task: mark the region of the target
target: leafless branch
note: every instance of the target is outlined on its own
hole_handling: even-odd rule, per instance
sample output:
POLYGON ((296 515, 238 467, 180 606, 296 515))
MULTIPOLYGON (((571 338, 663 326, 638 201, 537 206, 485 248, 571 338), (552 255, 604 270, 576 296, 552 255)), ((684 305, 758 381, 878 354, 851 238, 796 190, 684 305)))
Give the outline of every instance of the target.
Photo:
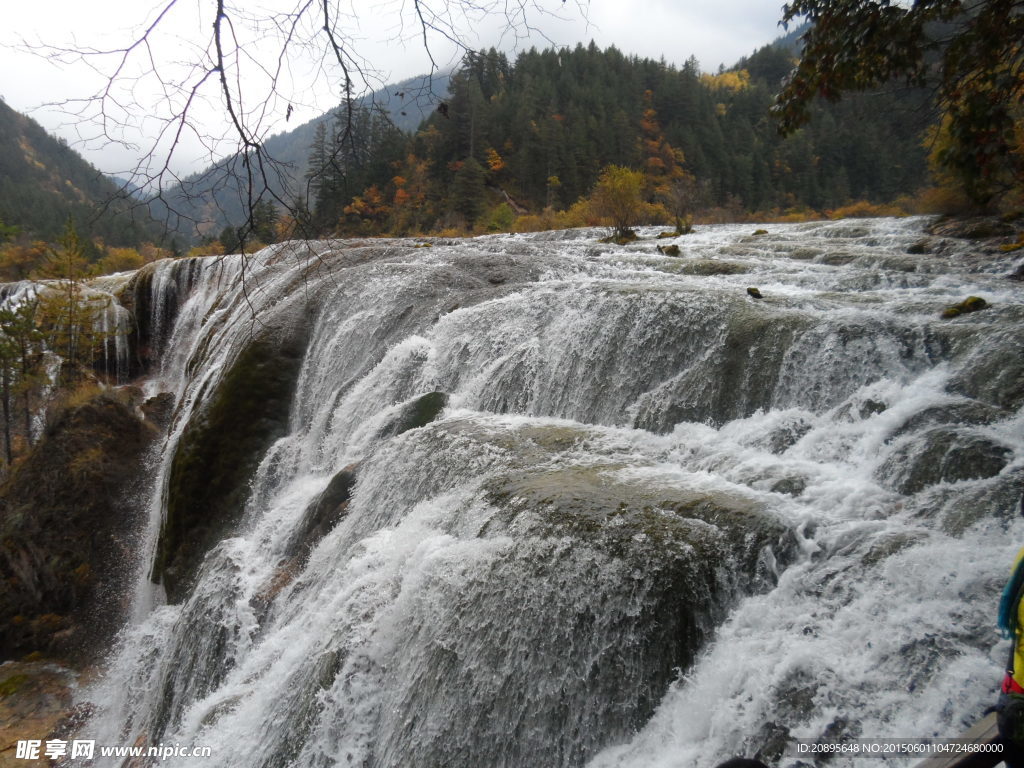
MULTIPOLYGON (((338 0, 277 0, 279 6, 254 13, 240 0, 159 0, 123 45, 55 44, 23 41, 24 48, 62 66, 81 66, 94 73, 100 82, 94 93, 45 106, 62 109, 86 146, 117 144, 138 152, 138 161, 123 173, 127 178, 122 193, 141 189, 169 232, 184 228, 209 235, 218 211, 209 211, 211 192, 237 187, 241 206, 248 214, 240 230, 251 233, 253 206, 268 199, 294 215, 295 169, 275 160, 264 147, 270 132, 284 128, 283 117, 299 109, 321 115, 316 98, 329 98, 349 111, 346 131, 351 134, 353 103, 384 86, 389 75, 363 54, 360 19, 338 0), (205 162, 210 168, 197 175, 187 175, 189 169, 205 162)), ((463 54, 474 50, 468 35, 486 19, 499 19, 501 38, 511 35, 514 43, 532 37, 546 39, 536 20, 563 12, 566 0, 391 0, 374 8, 373 14, 391 19, 391 43, 403 46, 414 41, 426 51, 429 67, 425 98, 439 101, 430 83, 442 67, 441 49, 463 54)), ((586 0, 575 0, 571 7, 586 19, 586 0)))

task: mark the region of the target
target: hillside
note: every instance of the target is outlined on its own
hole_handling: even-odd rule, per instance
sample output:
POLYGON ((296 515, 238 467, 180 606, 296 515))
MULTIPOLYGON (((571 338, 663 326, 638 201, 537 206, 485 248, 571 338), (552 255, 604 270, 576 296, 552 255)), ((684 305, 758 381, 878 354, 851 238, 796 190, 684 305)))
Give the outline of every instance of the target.
POLYGON ((0 99, 0 221, 17 227, 25 234, 35 239, 56 240, 62 232, 69 217, 73 218, 82 232, 89 236, 97 236, 114 245, 135 245, 144 240, 155 240, 158 233, 141 208, 133 210, 121 194, 117 185, 86 161, 62 140, 52 136, 34 120, 12 109, 0 99))
MULTIPOLYGON (((237 225, 245 220, 246 194, 238 182, 241 168, 237 158, 230 158, 183 180, 182 184, 167 191, 164 195, 167 205, 160 201, 152 203, 154 218, 165 219, 185 238, 195 237, 195 227, 187 219, 198 220, 200 234, 215 235, 227 224, 237 225)), ((411 133, 434 111, 438 102, 447 96, 451 72, 445 71, 429 76, 417 76, 388 86, 356 101, 357 108, 371 110, 386 115, 395 128, 405 133, 411 133)), ((277 163, 269 178, 271 192, 286 200, 305 193, 308 160, 318 126, 329 125, 334 121, 337 110, 331 110, 288 131, 271 136, 263 145, 266 151, 277 163)))
MULTIPOLYGON (((591 45, 562 50, 524 51, 513 62, 497 51, 471 55, 451 78, 443 110, 428 111, 419 133, 409 133, 390 105, 391 124, 364 103, 357 104, 351 134, 346 134, 347 121, 326 115, 267 141, 265 148, 285 171, 268 182, 273 196, 309 223, 307 234, 377 234, 464 228, 488 220, 500 229, 510 214, 567 209, 592 190, 602 168, 612 164, 643 169, 650 175, 684 174, 695 181, 694 206, 734 218, 752 211, 837 208, 859 199, 881 204, 921 190, 928 178, 922 133, 932 118, 925 92, 887 90, 854 95, 838 103, 815 105, 812 122, 794 136, 783 140, 769 114, 777 91, 793 65, 797 30, 739 61, 731 70, 707 75, 693 57, 681 68, 591 45), (306 171, 312 161, 319 173, 306 171)), ((200 234, 215 237, 226 225, 237 226, 246 221, 247 200, 234 176, 243 176, 243 162, 235 157, 189 181, 190 201, 180 194, 170 198, 174 209, 200 221, 200 234)), ((406 87, 397 85, 377 95, 393 101, 406 87)))

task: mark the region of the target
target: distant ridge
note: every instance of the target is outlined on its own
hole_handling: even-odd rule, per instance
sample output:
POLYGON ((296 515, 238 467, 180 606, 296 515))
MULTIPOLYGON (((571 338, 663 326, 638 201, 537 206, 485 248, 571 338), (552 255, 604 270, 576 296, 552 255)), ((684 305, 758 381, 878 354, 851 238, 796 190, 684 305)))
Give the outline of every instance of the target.
POLYGON ((84 159, 63 140, 53 137, 35 120, 14 110, 0 98, 0 218, 5 224, 17 226, 26 235, 35 239, 54 240, 61 235, 70 216, 83 235, 101 237, 111 245, 134 245, 145 240, 155 240, 159 232, 149 219, 144 207, 133 207, 117 182, 106 176, 84 159))
MULTIPOLYGON (((164 192, 165 205, 160 201, 154 201, 151 206, 155 219, 167 219, 171 229, 176 229, 184 238, 195 238, 195 226, 188 218, 197 222, 201 235, 215 236, 226 224, 237 225, 246 219, 247 198, 236 177, 238 160, 229 158, 183 180, 182 184, 164 192)), ((436 110, 437 104, 448 96, 451 72, 447 70, 430 75, 416 76, 390 85, 356 100, 357 105, 380 110, 403 132, 412 133, 436 110)), ((308 158, 317 126, 332 119, 339 106, 286 132, 270 136, 263 145, 269 156, 286 169, 285 177, 275 174, 270 180, 272 193, 287 199, 304 193, 304 177, 308 169, 308 158)))

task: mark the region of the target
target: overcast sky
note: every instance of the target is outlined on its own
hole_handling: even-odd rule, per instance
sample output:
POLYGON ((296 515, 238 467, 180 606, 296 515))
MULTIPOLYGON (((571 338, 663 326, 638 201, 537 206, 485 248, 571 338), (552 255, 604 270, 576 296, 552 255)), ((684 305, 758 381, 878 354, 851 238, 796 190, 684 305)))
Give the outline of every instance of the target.
MULTIPOLYGON (((71 48, 117 48, 129 44, 166 4, 147 0, 38 0, 8 4, 0 37, 0 96, 14 109, 30 114, 49 130, 63 136, 98 167, 109 173, 126 173, 163 124, 159 116, 163 105, 183 96, 181 90, 168 99, 157 93, 155 79, 140 79, 132 95, 139 106, 128 108, 133 126, 126 133, 108 124, 107 137, 132 142, 137 148, 125 149, 101 137, 104 131, 41 105, 92 95, 116 62, 112 56, 92 60, 99 74, 82 61, 54 64, 17 48, 21 41, 71 48)), ((594 0, 577 4, 577 0, 529 0, 550 14, 529 10, 530 30, 519 26, 511 33, 502 16, 441 15, 442 9, 460 6, 440 0, 421 0, 420 7, 437 10, 436 25, 448 24, 472 48, 498 47, 511 55, 530 46, 572 46, 594 40, 601 48, 614 45, 624 52, 680 65, 693 54, 707 72, 729 65, 780 35, 781 2, 749 0, 688 1, 684 0, 594 0)), ((312 53, 295 56, 279 80, 279 95, 265 112, 255 110, 265 102, 266 86, 254 67, 276 65, 276 31, 240 20, 237 32, 250 74, 243 74, 242 87, 262 136, 288 128, 282 116, 289 103, 293 106, 292 127, 325 112, 337 103, 341 80, 337 67, 318 66, 312 53)), ((377 74, 370 83, 391 82, 428 72, 431 65, 409 0, 343 0, 337 5, 339 33, 377 74)), ((185 80, 187 71, 173 64, 195 57, 211 34, 213 0, 180 0, 161 20, 151 48, 165 81, 185 80)), ((220 133, 217 82, 210 80, 203 86, 195 103, 196 129, 182 140, 172 167, 183 173, 207 164, 211 154, 231 149, 210 140, 220 133)), ((236 0, 235 6, 265 20, 264 6, 288 11, 298 0, 236 0)), ((442 68, 456 64, 460 54, 437 33, 429 41, 434 60, 442 68)), ((320 17, 310 17, 307 32, 323 22, 320 17)), ((115 94, 120 102, 128 103, 128 90, 115 94)), ((504 9, 506 0, 483 0, 504 9)))

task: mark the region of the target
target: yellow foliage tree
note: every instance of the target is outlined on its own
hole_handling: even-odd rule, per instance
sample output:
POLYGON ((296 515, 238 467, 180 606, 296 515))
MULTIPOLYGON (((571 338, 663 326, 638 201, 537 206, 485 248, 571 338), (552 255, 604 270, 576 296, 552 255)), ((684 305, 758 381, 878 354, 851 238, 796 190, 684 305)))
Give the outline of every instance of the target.
POLYGON ((631 240, 636 236, 632 229, 638 223, 645 207, 642 195, 645 182, 644 173, 620 166, 611 165, 603 169, 590 197, 591 208, 598 215, 611 221, 615 231, 614 236, 619 240, 631 240))

